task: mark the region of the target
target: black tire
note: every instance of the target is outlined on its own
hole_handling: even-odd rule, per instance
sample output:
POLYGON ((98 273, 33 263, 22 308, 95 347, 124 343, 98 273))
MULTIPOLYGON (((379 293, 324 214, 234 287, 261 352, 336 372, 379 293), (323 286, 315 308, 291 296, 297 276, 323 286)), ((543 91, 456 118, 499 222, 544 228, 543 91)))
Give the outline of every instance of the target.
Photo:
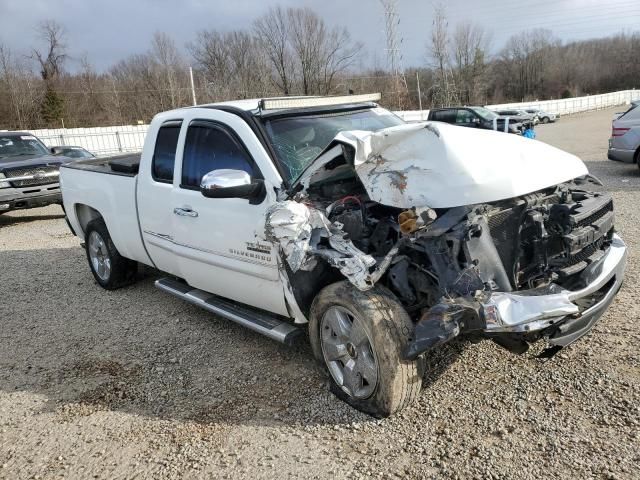
POLYGON ((134 283, 136 279, 138 267, 137 262, 121 256, 115 247, 103 219, 97 218, 88 223, 85 233, 85 248, 88 262, 92 273, 97 283, 103 288, 109 290, 117 289, 134 283), (109 260, 110 269, 107 275, 98 273, 91 258, 90 247, 92 235, 97 235, 104 243, 105 250, 104 258, 109 260))
POLYGON ((405 309, 391 292, 380 285, 368 291, 360 291, 347 281, 342 281, 325 287, 316 297, 311 308, 309 326, 310 341, 315 358, 327 369, 331 382, 331 390, 336 396, 355 408, 376 417, 386 417, 407 407, 416 400, 421 390, 423 367, 422 359, 412 361, 403 359, 402 353, 414 330, 413 324, 405 309), (371 349, 377 362, 377 382, 373 391, 368 398, 357 398, 349 394, 337 383, 325 358, 321 336, 321 328, 327 328, 323 323, 323 317, 328 309, 335 306, 347 310, 361 320, 360 324, 367 335, 371 349))
POLYGON ((545 124, 549 123, 550 120, 549 117, 543 117, 541 120, 542 123, 545 124))

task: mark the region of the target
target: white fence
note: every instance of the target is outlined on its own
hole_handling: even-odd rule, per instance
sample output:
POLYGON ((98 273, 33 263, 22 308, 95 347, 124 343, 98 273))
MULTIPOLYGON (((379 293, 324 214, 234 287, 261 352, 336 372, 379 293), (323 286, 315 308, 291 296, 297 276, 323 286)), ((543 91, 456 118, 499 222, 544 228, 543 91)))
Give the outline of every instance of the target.
POLYGON ((513 108, 536 108, 550 113, 554 113, 562 115, 602 109, 630 103, 631 101, 640 99, 640 90, 633 89, 614 92, 603 94, 578 97, 564 99, 539 101, 493 105, 487 107, 494 109, 504 108, 506 109, 513 108))
POLYGON ((148 125, 130 125, 122 126, 84 128, 51 129, 33 130, 28 131, 41 139, 48 147, 57 146, 80 146, 99 156, 115 155, 122 153, 139 152, 142 148, 148 125))
MULTIPOLYGON (((486 105, 489 109, 534 108, 548 112, 562 115, 579 113, 587 111, 598 110, 619 105, 627 104, 634 100, 640 100, 640 90, 633 89, 595 95, 563 99, 504 104, 486 105)), ((427 119, 429 110, 416 110, 414 111, 395 112, 406 121, 419 121, 427 119)))
MULTIPOLYGON (((140 151, 143 145, 148 125, 122 126, 87 128, 34 130, 30 132, 40 138, 48 147, 63 145, 83 147, 95 154, 101 156, 140 151)), ((494 105, 489 105, 488 108, 536 108, 549 112, 563 115, 601 109, 624 104, 640 99, 640 90, 633 89, 604 94, 564 99, 494 105)), ((427 119, 429 110, 394 112, 407 121, 419 121, 427 119)))

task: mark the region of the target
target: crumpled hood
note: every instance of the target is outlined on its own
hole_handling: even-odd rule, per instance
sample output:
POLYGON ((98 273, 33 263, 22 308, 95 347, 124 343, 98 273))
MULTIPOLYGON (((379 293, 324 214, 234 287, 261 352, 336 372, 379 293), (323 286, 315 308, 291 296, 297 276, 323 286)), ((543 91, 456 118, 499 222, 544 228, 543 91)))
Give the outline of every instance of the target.
MULTIPOLYGON (((397 126, 375 132, 359 131, 344 131, 335 137, 336 142, 351 145, 355 150, 354 166, 371 199, 379 203, 400 208, 420 207, 445 208, 496 201, 520 196, 588 174, 585 164, 577 157, 542 142, 507 133, 454 126, 438 121, 397 126)), ((337 149, 331 149, 319 158, 314 166, 302 176, 301 183, 308 184, 314 173, 336 156, 337 149)))

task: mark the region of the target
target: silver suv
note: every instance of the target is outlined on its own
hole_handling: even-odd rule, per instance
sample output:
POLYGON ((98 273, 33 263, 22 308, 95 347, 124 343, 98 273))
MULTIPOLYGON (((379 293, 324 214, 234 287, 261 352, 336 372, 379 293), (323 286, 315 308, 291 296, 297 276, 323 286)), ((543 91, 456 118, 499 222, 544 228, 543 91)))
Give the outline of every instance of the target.
POLYGON ((640 165, 640 100, 631 103, 630 108, 625 112, 613 120, 611 137, 609 140, 608 159, 631 163, 636 163, 640 165))

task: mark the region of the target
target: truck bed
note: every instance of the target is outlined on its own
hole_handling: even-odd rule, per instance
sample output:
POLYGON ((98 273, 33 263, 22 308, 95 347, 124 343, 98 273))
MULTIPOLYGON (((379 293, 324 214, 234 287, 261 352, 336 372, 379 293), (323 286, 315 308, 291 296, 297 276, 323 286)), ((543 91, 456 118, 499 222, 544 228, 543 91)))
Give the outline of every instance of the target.
POLYGON ((64 165, 64 168, 76 169, 114 175, 131 176, 137 175, 141 157, 139 152, 134 154, 126 154, 95 159, 83 160, 77 161, 64 165))
POLYGON ((139 228, 136 197, 137 175, 141 154, 76 161, 65 165, 60 170, 63 202, 68 219, 76 235, 84 239, 85 226, 94 216, 94 212, 99 212, 107 227, 113 242, 122 256, 148 265, 152 265, 144 246, 139 228))

